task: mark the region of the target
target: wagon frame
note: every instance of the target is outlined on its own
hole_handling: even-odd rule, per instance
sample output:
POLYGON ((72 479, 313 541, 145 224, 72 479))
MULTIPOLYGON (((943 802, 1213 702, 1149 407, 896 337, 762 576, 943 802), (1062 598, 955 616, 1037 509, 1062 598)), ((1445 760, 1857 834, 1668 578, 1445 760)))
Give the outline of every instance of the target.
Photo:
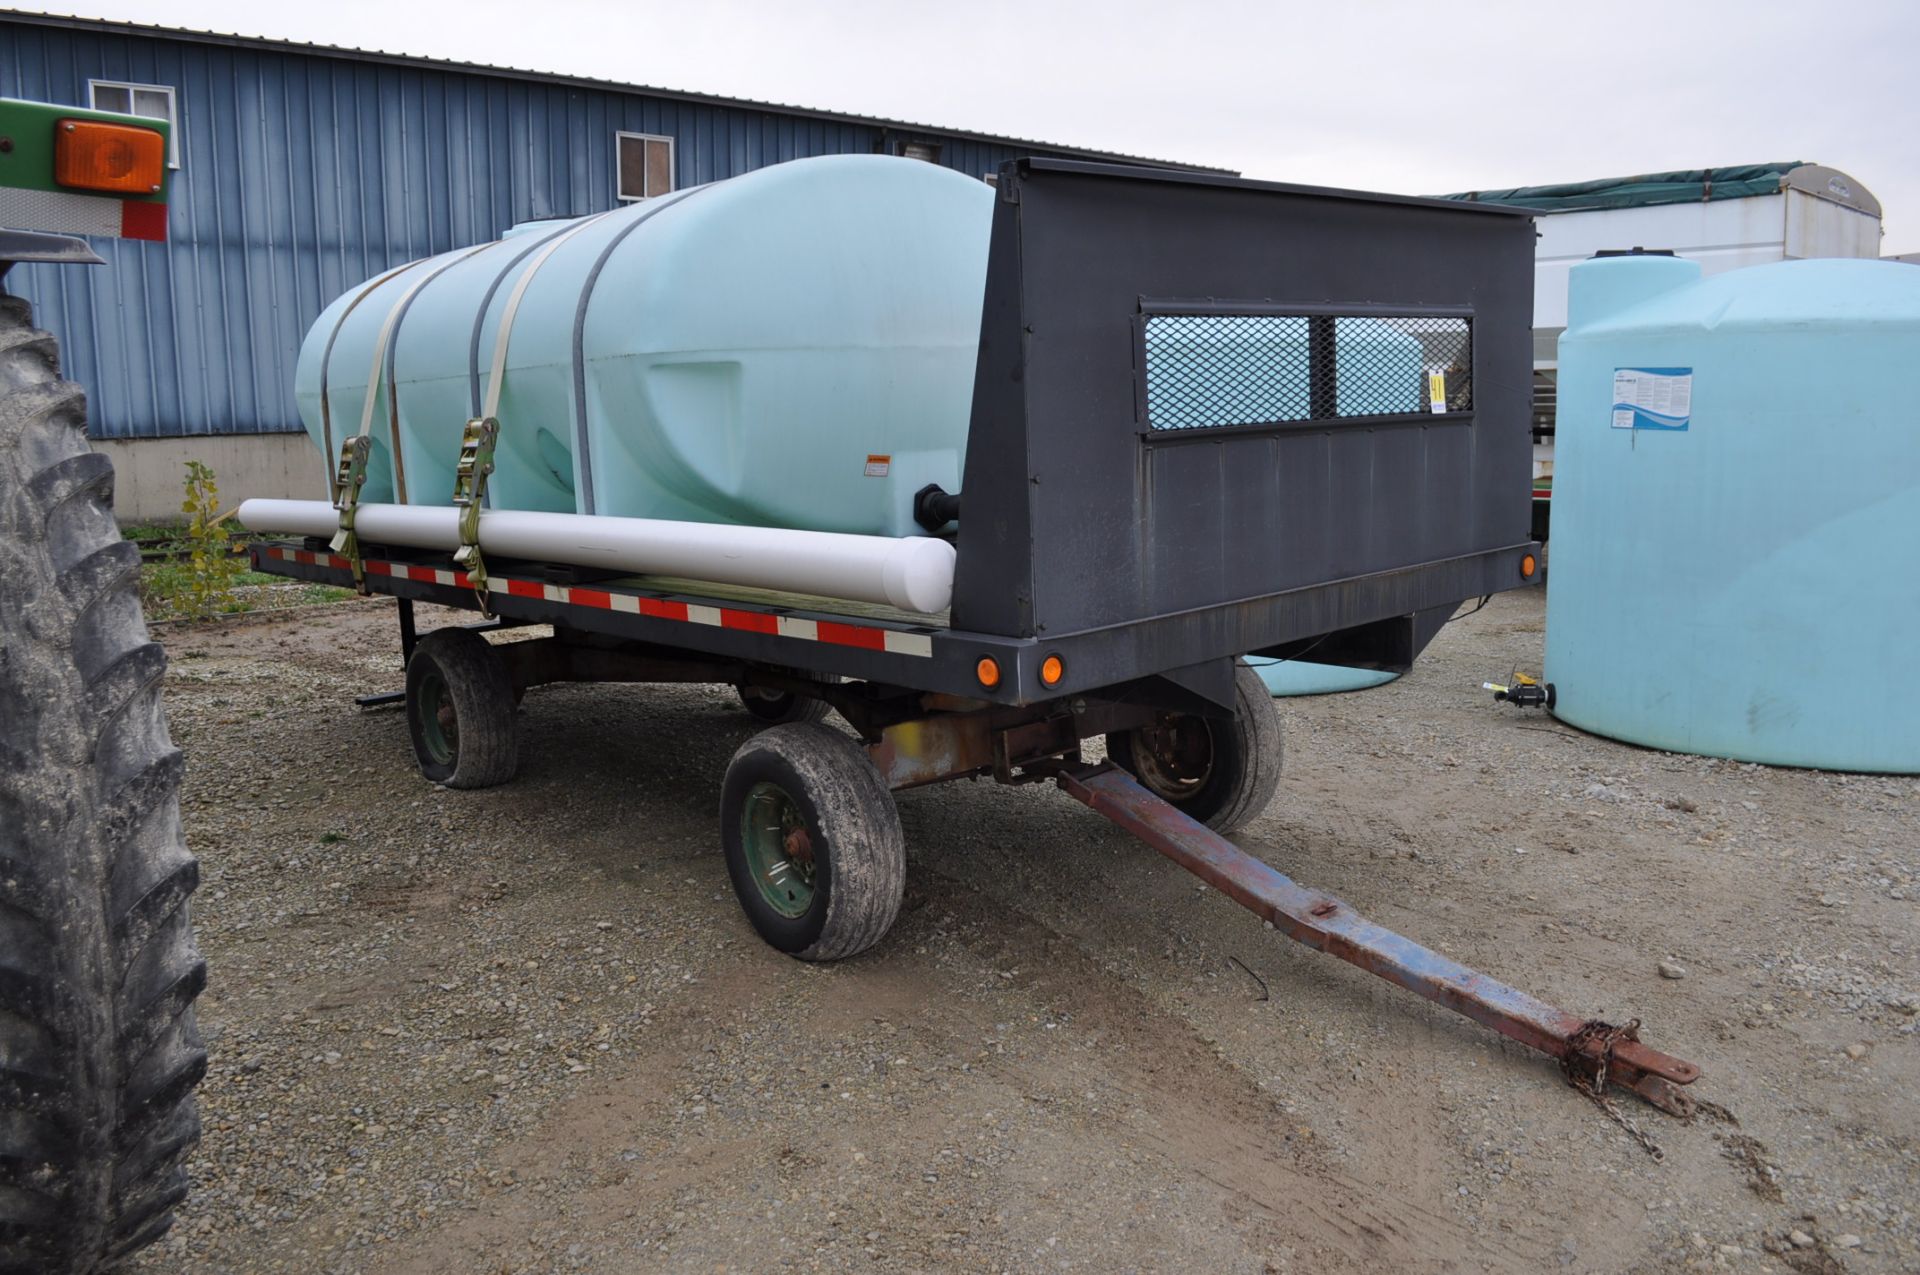
POLYGON ((1537 559, 1518 476, 1526 470, 1532 222, 1513 210, 1059 161, 1022 160, 999 173, 963 491, 921 493, 958 518, 952 610, 936 618, 807 598, 490 557, 484 591, 446 554, 355 543, 345 554, 318 540, 257 542, 250 551, 257 570, 399 598, 410 727, 424 773, 454 787, 503 782, 514 766, 513 705, 529 687, 558 681, 728 682, 771 728, 741 747, 723 785, 721 834, 743 909, 769 943, 812 960, 850 955, 878 940, 897 911, 905 858, 890 791, 961 777, 1052 782, 1302 941, 1360 965, 1558 1058, 1591 1095, 1616 1082, 1677 1113, 1698 1068, 1640 1044, 1633 1031, 1558 1011, 1362 920, 1343 902, 1299 886, 1219 835, 1260 813, 1279 771, 1278 723, 1270 700, 1238 657, 1249 653, 1403 672, 1462 602, 1533 582, 1537 559), (1433 375, 1433 395, 1350 411, 1339 324, 1445 318, 1468 335, 1461 361, 1433 375), (1177 426, 1162 408, 1172 378, 1200 376, 1150 334, 1156 316, 1178 316, 1205 337, 1221 324, 1279 324, 1306 342, 1296 382, 1242 394, 1273 369, 1258 362, 1205 366, 1177 426), (486 611, 495 625, 553 625, 552 636, 493 645, 463 627, 415 638, 414 602, 486 611), (1104 735, 1110 760, 1089 766, 1080 745, 1104 735), (855 728, 860 742, 818 723, 830 708, 855 728))

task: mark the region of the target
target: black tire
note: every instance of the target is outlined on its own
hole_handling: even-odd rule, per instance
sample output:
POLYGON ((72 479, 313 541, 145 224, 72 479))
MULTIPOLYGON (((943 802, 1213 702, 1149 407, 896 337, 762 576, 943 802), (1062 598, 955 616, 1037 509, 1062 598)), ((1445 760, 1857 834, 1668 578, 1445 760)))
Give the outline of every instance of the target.
POLYGON ((514 776, 518 763, 514 692, 504 659, 478 633, 458 627, 434 630, 417 643, 406 670, 406 698, 409 732, 421 771, 426 778, 453 789, 479 789, 504 783, 514 776))
POLYGON ((905 887, 904 836, 891 793, 859 744, 846 735, 816 723, 792 723, 767 729, 743 744, 728 765, 721 800, 721 834, 729 873, 737 896, 751 924, 771 946, 803 960, 824 961, 853 956, 880 941, 898 915, 905 887), (791 874, 783 875, 753 841, 761 819, 775 819, 765 829, 788 828, 779 839, 791 874))
POLYGON ((123 540, 112 516, 112 464, 87 447, 83 390, 59 378, 53 337, 32 329, 26 303, 0 295, 0 1187, 0 1272, 73 1273, 99 1271, 163 1235, 188 1188, 183 1162, 200 1135, 193 1093, 207 1066, 192 1007, 207 977, 191 931, 188 901, 199 875, 182 837, 178 796, 184 761, 168 735, 162 701, 165 652, 148 637, 138 595, 139 551, 123 540))
POLYGON ((1283 764, 1282 730, 1269 692, 1253 668, 1237 661, 1235 683, 1236 710, 1232 721, 1166 713, 1154 726, 1106 735, 1108 758, 1134 776, 1145 787, 1192 818, 1224 834, 1257 817, 1269 803, 1277 787, 1283 764))
POLYGON ((824 700, 791 692, 776 692, 744 685, 737 690, 743 708, 757 720, 769 725, 824 721, 833 711, 832 706, 824 700))

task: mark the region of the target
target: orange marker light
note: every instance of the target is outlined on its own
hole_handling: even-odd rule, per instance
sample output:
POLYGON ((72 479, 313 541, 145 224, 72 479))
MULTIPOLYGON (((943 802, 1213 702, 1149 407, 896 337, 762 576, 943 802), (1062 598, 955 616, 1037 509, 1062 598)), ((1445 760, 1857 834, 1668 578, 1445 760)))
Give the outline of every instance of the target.
POLYGON ((976 666, 976 675, 979 682, 985 687, 990 689, 996 687, 1001 679, 1000 670, 996 662, 990 657, 981 657, 976 666))
POLYGON ((1047 686, 1051 687, 1058 684, 1064 674, 1064 666, 1060 657, 1056 655, 1049 655, 1043 661, 1040 667, 1039 673, 1041 681, 1047 686))
POLYGON ((1523 578, 1531 578, 1535 573, 1537 565, 1534 555, 1529 553, 1523 556, 1520 563, 1520 572, 1523 578))
POLYGON ((160 191, 165 173, 166 141, 159 131, 147 128, 65 118, 57 123, 55 133, 55 183, 72 188, 136 195, 153 195, 160 191))

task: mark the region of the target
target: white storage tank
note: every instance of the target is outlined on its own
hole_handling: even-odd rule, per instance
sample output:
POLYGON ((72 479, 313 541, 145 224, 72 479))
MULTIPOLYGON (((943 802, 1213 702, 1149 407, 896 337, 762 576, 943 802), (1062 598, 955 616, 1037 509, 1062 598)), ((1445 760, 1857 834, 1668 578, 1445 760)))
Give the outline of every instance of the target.
POLYGON ((1664 255, 1595 258, 1572 270, 1567 333, 1561 338, 1555 506, 1545 665, 1560 717, 1587 730, 1652 747, 1761 762, 1858 771, 1920 773, 1920 678, 1914 659, 1920 627, 1920 416, 1913 382, 1920 363, 1920 271, 1904 264, 1851 260, 1790 261, 1703 278, 1699 264, 1664 255))
POLYGON ((336 299, 308 333, 295 379, 301 414, 313 439, 336 457, 342 439, 359 432, 382 330, 393 324, 369 431, 374 446, 363 503, 448 504, 465 421, 481 413, 502 320, 520 283, 536 268, 514 315, 499 408, 500 440, 489 493, 494 508, 671 519, 883 535, 922 534, 911 518, 913 493, 930 482, 958 490, 981 321, 993 188, 947 168, 893 157, 837 156, 783 163, 577 221, 526 225, 495 243, 432 258, 336 299))

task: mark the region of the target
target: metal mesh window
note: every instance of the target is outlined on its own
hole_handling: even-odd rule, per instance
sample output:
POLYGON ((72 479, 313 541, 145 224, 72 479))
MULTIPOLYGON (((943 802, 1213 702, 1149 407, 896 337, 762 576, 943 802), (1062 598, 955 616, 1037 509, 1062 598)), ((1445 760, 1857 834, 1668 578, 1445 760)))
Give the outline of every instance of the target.
POLYGON ((1472 410, 1471 322, 1461 317, 1156 314, 1144 320, 1146 421, 1155 430, 1197 429, 1472 410))
POLYGON ((1145 328, 1147 412, 1150 425, 1159 430, 1274 423, 1310 419, 1309 321, 1303 316, 1197 315, 1156 315, 1147 317, 1145 328))

